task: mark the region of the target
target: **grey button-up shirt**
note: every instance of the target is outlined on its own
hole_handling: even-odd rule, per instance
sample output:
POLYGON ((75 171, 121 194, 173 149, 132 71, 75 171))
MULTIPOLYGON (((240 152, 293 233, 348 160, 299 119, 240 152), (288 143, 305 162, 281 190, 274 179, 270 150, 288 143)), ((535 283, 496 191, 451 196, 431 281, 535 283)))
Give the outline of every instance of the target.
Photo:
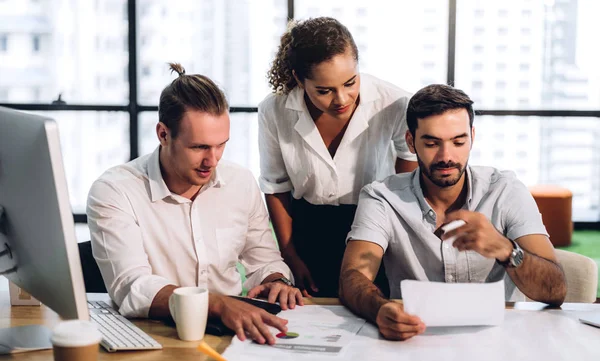
MULTIPOLYGON (((505 278, 506 299, 510 301, 524 300, 524 296, 515 286, 503 267, 497 264, 495 259, 488 259, 473 251, 460 252, 436 236, 436 214, 424 198, 419 175, 421 170, 417 169, 411 173, 393 175, 380 182, 373 182, 362 189, 359 199, 357 212, 348 239, 369 241, 380 245, 384 251, 384 262, 387 276, 390 284, 391 298, 401 298, 400 282, 405 279, 442 282, 494 282, 505 278)), ((468 166, 466 171, 468 191, 467 200, 463 209, 484 214, 505 237, 514 240, 526 235, 535 234, 547 234, 536 204, 527 187, 517 179, 512 171, 500 171, 491 167, 468 166)))

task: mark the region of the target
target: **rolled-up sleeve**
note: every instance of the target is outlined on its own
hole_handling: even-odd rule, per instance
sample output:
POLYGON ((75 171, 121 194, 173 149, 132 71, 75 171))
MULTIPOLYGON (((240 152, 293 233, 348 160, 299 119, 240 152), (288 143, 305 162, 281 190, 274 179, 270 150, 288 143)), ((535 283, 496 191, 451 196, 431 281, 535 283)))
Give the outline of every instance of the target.
POLYGON ((346 240, 359 240, 371 242, 380 245, 385 252, 388 246, 390 239, 391 224, 383 202, 373 194, 371 185, 367 185, 361 191, 355 216, 351 229, 346 240))
POLYGON ((247 275, 247 279, 244 285, 245 289, 251 289, 256 286, 261 284, 266 277, 274 273, 281 273, 288 279, 293 280, 291 271, 288 266, 284 262, 278 249, 269 224, 269 218, 258 187, 254 181, 250 181, 250 186, 249 194, 251 214, 249 218, 246 242, 240 257, 240 261, 246 269, 247 275))
POLYGON ((88 196, 87 212, 93 255, 97 262, 110 297, 119 307, 119 312, 126 317, 147 317, 152 301, 160 289, 173 283, 162 277, 153 275, 143 243, 141 232, 132 208, 126 196, 115 186, 99 179, 93 185, 88 196))
POLYGON ((406 132, 408 129, 406 116, 406 112, 408 103, 408 98, 401 98, 397 103, 399 108, 397 113, 397 118, 395 121, 393 129, 392 139, 397 156, 399 158, 409 161, 417 161, 416 154, 413 154, 409 149, 405 139, 406 132))
POLYGON ((287 172, 281 149, 277 135, 275 110, 269 107, 270 102, 266 101, 258 105, 259 134, 260 176, 259 179, 260 190, 266 194, 284 193, 293 189, 291 180, 287 172))

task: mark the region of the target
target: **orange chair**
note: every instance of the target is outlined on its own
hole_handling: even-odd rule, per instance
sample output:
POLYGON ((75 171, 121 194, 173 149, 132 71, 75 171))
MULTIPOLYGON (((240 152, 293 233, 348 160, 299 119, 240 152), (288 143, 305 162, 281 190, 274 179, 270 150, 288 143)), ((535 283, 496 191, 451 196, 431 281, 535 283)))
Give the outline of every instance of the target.
POLYGON ((573 230, 572 213, 572 192, 563 187, 552 185, 537 185, 528 188, 536 202, 542 217, 543 222, 550 237, 550 240, 555 247, 564 247, 570 245, 573 230))

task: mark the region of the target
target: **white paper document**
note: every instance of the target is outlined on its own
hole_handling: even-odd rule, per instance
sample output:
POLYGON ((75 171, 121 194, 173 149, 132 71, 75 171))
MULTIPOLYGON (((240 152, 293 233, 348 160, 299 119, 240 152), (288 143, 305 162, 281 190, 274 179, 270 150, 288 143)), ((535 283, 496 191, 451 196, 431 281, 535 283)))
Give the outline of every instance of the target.
POLYGON ((404 311, 409 314, 418 316, 427 327, 446 326, 468 326, 499 325, 504 321, 505 294, 504 281, 489 283, 452 283, 428 282, 409 280, 402 280, 401 289, 404 307, 404 311))
POLYGON ((230 346, 223 355, 229 359, 246 359, 254 357, 284 360, 290 357, 312 359, 316 357, 337 358, 342 357, 344 351, 351 343, 356 335, 365 324, 365 320, 358 317, 342 306, 318 306, 309 305, 305 306, 298 306, 293 310, 284 311, 277 316, 288 320, 288 333, 282 333, 271 327, 271 331, 276 338, 276 344, 271 346, 258 344, 248 340, 243 342, 234 337, 230 346))

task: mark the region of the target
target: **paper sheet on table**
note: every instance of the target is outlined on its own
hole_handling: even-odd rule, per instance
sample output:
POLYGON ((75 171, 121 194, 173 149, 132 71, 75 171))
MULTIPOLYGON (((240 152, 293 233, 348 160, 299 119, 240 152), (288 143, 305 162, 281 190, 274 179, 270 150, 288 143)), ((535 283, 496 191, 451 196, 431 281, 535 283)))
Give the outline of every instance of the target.
POLYGON ((281 312, 278 316, 288 320, 288 336, 280 334, 278 330, 270 328, 272 332, 276 337, 276 344, 272 346, 260 345, 250 341, 239 341, 235 336, 223 356, 229 359, 245 359, 251 357, 255 357, 280 360, 292 356, 296 359, 313 359, 317 357, 324 357, 328 359, 335 359, 344 358, 344 351, 353 341, 355 336, 365 324, 365 320, 358 317, 342 306, 322 306, 306 305, 295 309, 281 312))
MULTIPOLYGON (((583 324, 578 320, 586 313, 555 309, 540 311, 530 311, 511 309, 505 311, 505 321, 499 326, 429 327, 424 334, 416 336, 406 341, 390 341, 383 339, 375 325, 368 323, 364 325, 342 355, 335 357, 312 353, 280 352, 275 355, 256 354, 234 336, 232 343, 223 354, 228 360, 261 361, 267 360, 286 361, 333 361, 394 360, 445 361, 477 361, 536 360, 553 361, 600 360, 600 348, 597 343, 600 338, 600 329, 583 324), (518 350, 517 354, 512 350, 518 350)), ((600 312, 600 305, 589 305, 593 312, 600 312)), ((279 351, 272 348, 271 352, 279 351)))
POLYGON ((426 282, 410 280, 402 280, 401 289, 404 307, 404 311, 409 314, 418 316, 427 327, 446 326, 465 326, 498 325, 504 321, 505 295, 504 281, 489 283, 454 283, 426 282))

